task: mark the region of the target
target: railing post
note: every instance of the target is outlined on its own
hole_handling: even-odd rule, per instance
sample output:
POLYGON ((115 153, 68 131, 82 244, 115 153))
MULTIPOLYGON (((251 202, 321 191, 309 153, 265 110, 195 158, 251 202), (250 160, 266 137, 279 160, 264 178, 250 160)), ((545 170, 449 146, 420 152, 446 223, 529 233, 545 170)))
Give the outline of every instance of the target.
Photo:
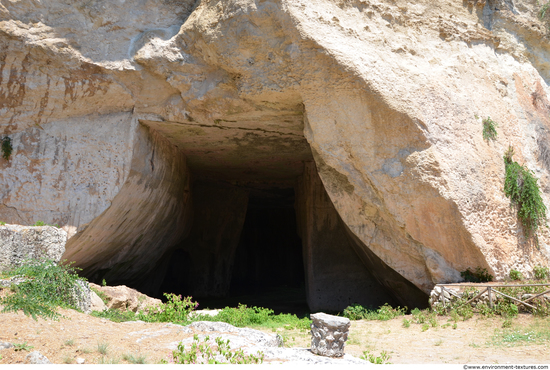
POLYGON ((489 306, 492 310, 493 306, 492 293, 492 288, 490 287, 488 287, 488 294, 489 306))

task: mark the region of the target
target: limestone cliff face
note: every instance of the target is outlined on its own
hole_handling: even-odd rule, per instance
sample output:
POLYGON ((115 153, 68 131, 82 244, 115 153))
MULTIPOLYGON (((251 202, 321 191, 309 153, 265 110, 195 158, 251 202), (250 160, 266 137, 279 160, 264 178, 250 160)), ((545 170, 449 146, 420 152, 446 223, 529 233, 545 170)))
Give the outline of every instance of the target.
POLYGON ((11 137, 14 150, 9 162, 0 158, 0 221, 27 224, 40 220, 63 225, 71 237, 64 254, 92 273, 106 268, 133 279, 152 269, 165 251, 187 234, 191 222, 189 176, 245 183, 291 183, 301 174, 303 163, 313 156, 321 179, 337 213, 360 246, 356 253, 375 256, 426 293, 435 283, 460 280, 460 272, 469 267, 483 267, 502 279, 512 267, 529 275, 534 265, 549 265, 550 235, 545 227, 538 233, 539 246, 526 239, 503 191, 504 171, 502 156, 510 144, 516 149, 516 160, 527 165, 539 179, 545 204, 550 207, 548 154, 550 59, 550 38, 536 0, 447 1, 293 0, 184 0, 68 1, 0 0, 0 133, 11 137), (481 118, 490 117, 499 124, 496 142, 483 142, 481 118))

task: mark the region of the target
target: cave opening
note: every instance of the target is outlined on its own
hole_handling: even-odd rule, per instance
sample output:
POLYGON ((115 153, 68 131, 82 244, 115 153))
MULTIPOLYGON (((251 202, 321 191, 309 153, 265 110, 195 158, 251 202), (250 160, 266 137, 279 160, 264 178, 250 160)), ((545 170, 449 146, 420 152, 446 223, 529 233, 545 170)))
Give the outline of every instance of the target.
MULTIPOLYGON (((420 307, 425 297, 417 289, 370 251, 346 226, 328 195, 317 169, 310 146, 303 134, 303 115, 290 115, 270 121, 235 121, 219 122, 214 126, 199 126, 195 123, 144 122, 147 126, 168 139, 161 144, 185 156, 179 169, 188 179, 177 190, 181 196, 176 211, 180 228, 173 231, 177 237, 150 263, 147 271, 130 283, 118 278, 116 269, 95 271, 96 281, 106 277, 111 281, 132 286, 146 294, 162 298, 164 292, 191 297, 203 308, 236 307, 239 303, 302 315, 314 311, 338 312, 355 303, 375 309, 384 304, 420 307)), ((135 262, 126 259, 118 268, 123 268, 135 262)))

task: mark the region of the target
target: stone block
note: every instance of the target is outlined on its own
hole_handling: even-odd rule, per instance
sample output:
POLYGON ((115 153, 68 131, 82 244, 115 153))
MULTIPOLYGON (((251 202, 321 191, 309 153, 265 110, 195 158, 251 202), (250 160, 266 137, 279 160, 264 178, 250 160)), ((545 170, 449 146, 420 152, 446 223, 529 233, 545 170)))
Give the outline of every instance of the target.
POLYGON ((350 324, 350 320, 346 318, 334 316, 323 313, 311 314, 312 325, 311 323, 311 336, 312 334, 311 351, 315 354, 330 357, 340 357, 344 356, 344 346, 349 333, 350 324))

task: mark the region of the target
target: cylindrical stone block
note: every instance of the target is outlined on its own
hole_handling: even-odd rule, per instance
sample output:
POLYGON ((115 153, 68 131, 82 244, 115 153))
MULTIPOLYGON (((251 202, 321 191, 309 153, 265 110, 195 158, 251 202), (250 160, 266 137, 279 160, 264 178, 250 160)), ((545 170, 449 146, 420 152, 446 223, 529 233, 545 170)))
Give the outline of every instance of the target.
POLYGON ((316 354, 329 357, 342 357, 344 354, 344 346, 349 333, 350 321, 349 319, 341 317, 329 315, 324 313, 317 313, 310 316, 312 321, 311 328, 312 341, 311 344, 311 351, 316 354))

